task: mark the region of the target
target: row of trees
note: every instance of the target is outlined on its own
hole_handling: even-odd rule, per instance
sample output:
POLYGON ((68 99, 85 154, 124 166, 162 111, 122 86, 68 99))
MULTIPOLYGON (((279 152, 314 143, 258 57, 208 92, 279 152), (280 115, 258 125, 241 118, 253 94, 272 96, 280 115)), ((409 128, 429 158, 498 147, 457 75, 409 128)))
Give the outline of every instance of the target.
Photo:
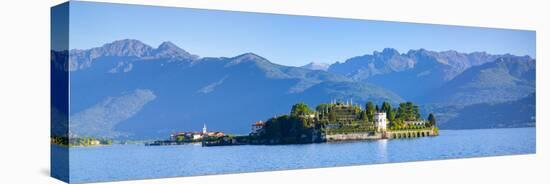
MULTIPOLYGON (((371 100, 365 104, 365 110, 361 112, 359 119, 361 120, 365 120, 369 122, 374 122, 374 114, 377 112, 385 112, 388 120, 395 126, 404 126, 406 121, 423 121, 420 112, 419 106, 412 102, 408 102, 400 103, 397 108, 393 108, 389 102, 383 102, 381 106, 375 105, 371 100)), ((308 107, 308 105, 304 103, 300 103, 293 105, 290 116, 298 118, 298 117, 314 113, 314 111, 308 107)), ((428 116, 428 120, 426 126, 436 126, 436 120, 434 114, 430 113, 428 116)), ((316 107, 317 112, 322 112, 330 106, 330 104, 321 104, 316 107)), ((335 116, 336 115, 332 114, 332 119, 329 111, 329 120, 333 121, 335 116)), ((354 110, 360 111, 357 106, 354 110)))
MULTIPOLYGON (((398 128, 407 128, 406 121, 424 121, 421 116, 419 106, 414 104, 413 102, 408 102, 400 103, 397 108, 392 108, 391 104, 387 102, 383 102, 382 108, 378 108, 378 106, 372 108, 372 102, 368 102, 366 106, 367 107, 366 111, 371 113, 376 112, 385 112, 388 120, 391 122, 391 127, 398 128)), ((435 126, 436 122, 435 115, 431 113, 428 116, 428 120, 424 126, 428 127, 435 126)))
POLYGON ((385 112, 388 120, 393 121, 397 120, 410 121, 417 121, 422 119, 420 114, 419 107, 412 102, 408 102, 400 103, 398 108, 392 108, 391 104, 387 102, 383 102, 381 108, 377 105, 370 101, 365 104, 365 108, 366 107, 364 112, 366 117, 370 121, 374 121, 374 114, 377 112, 385 112))
MULTIPOLYGON (((406 121, 423 121, 420 112, 419 106, 412 102, 408 102, 400 103, 397 108, 393 108, 389 102, 383 102, 381 106, 375 105, 371 100, 365 104, 365 110, 361 112, 358 108, 359 107, 353 108, 361 113, 359 117, 360 120, 365 120, 368 122, 374 122, 374 116, 376 112, 385 112, 388 120, 392 122, 392 126, 397 126, 404 127, 406 121)), ((298 103, 292 107, 291 116, 296 117, 313 113, 313 111, 304 103, 298 103)), ((425 126, 436 126, 436 120, 434 114, 430 113, 428 116, 428 120, 425 126)), ((330 104, 322 104, 316 107, 317 112, 322 112, 330 106, 330 104)), ((335 115, 329 112, 329 120, 334 121, 335 115)))

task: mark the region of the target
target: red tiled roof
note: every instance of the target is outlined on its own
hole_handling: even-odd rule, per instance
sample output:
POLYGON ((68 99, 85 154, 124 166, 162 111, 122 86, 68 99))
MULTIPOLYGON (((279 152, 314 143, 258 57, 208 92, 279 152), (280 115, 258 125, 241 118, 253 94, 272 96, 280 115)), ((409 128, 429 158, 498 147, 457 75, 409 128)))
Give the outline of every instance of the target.
POLYGON ((252 125, 255 126, 263 126, 266 124, 264 122, 260 121, 256 122, 252 125))

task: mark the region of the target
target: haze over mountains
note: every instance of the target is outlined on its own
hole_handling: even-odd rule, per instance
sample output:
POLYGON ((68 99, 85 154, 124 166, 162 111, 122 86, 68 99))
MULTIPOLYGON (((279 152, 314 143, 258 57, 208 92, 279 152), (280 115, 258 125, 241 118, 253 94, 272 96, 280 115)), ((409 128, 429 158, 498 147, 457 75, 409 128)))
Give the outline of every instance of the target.
POLYGON ((501 57, 492 62, 490 62, 477 66, 473 66, 435 90, 427 93, 424 101, 434 103, 448 103, 466 105, 481 103, 496 103, 516 100, 530 95, 535 92, 535 61, 527 57, 512 57, 501 57))
MULTIPOLYGON (((388 101, 394 104, 408 100, 421 104, 427 109, 441 114, 441 128, 487 128, 498 127, 493 124, 481 122, 467 122, 461 127, 462 121, 455 119, 464 115, 477 117, 473 108, 480 108, 487 103, 497 107, 494 114, 507 113, 509 117, 516 106, 534 117, 535 61, 528 56, 496 55, 480 52, 464 54, 454 51, 436 52, 420 49, 401 54, 390 48, 368 55, 353 57, 342 63, 327 65, 310 64, 302 67, 285 66, 272 63, 267 59, 253 53, 246 53, 232 57, 200 57, 187 52, 170 42, 164 42, 156 49, 137 40, 126 39, 106 44, 100 47, 84 50, 70 50, 69 61, 71 96, 71 133, 77 135, 104 136, 118 138, 153 138, 164 137, 175 131, 199 130, 205 122, 210 129, 232 133, 248 133, 251 123, 288 112, 292 104, 303 101, 311 106, 328 102, 332 99, 351 100, 362 105, 369 100, 377 102, 388 101)), ((502 122, 500 127, 534 126, 534 119, 530 117, 531 122, 502 122)), ((59 59, 59 55, 52 51, 52 59, 59 59)))
POLYGON ((330 66, 327 71, 340 74, 357 81, 364 81, 379 85, 400 94, 404 98, 416 101, 425 99, 422 98, 428 91, 435 90, 441 87, 447 82, 455 78, 469 68, 487 63, 492 62, 499 58, 513 58, 527 60, 532 60, 527 56, 521 57, 510 55, 492 55, 484 52, 464 53, 453 51, 436 52, 423 49, 415 50, 411 50, 401 55, 397 50, 391 48, 387 48, 380 52, 375 51, 373 54, 354 57, 349 59, 342 63, 336 63, 330 66))

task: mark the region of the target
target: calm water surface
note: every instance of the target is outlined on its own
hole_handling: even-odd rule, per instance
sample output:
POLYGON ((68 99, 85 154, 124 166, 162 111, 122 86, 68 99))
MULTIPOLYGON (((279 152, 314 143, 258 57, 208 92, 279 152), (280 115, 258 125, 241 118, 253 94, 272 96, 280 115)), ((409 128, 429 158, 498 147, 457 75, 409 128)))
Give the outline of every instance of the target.
POLYGON ((202 147, 198 145, 160 146, 147 147, 140 145, 117 145, 100 147, 70 148, 70 180, 77 183, 99 181, 137 179, 214 174, 291 169, 369 164, 456 158, 535 153, 536 148, 535 139, 535 128, 517 128, 515 129, 454 130, 440 130, 440 136, 414 139, 387 140, 297 145, 258 146, 254 145, 211 147, 202 147))

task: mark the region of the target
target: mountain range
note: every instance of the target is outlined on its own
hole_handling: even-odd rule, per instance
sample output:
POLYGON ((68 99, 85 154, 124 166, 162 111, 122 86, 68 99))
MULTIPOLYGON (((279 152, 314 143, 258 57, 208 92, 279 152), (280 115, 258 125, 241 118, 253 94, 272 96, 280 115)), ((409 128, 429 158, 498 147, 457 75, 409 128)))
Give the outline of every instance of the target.
POLYGON ((378 85, 393 91, 399 94, 403 97, 415 101, 423 101, 425 95, 430 91, 440 88, 448 82, 472 67, 492 62, 499 58, 521 58, 524 60, 532 60, 527 56, 520 57, 508 54, 502 55, 492 55, 484 52, 462 53, 455 51, 450 51, 436 52, 423 49, 411 50, 401 55, 397 50, 391 48, 387 48, 380 52, 376 51, 371 54, 364 55, 351 58, 342 63, 338 62, 330 66, 328 72, 338 73, 356 81, 363 81, 378 85))
POLYGON ((388 101, 394 103, 403 102, 402 98, 390 91, 367 83, 357 82, 340 75, 318 70, 312 70, 275 64, 253 53, 247 53, 232 57, 222 57, 218 58, 194 56, 168 42, 162 43, 157 49, 135 40, 122 40, 87 50, 70 50, 71 120, 71 133, 77 135, 86 135, 114 137, 127 136, 150 137, 166 136, 175 131, 198 130, 206 123, 212 130, 217 130, 236 133, 247 133, 251 123, 281 114, 286 114, 292 104, 302 101, 312 105, 327 102, 333 99, 351 99, 363 103, 370 99, 379 102, 388 101))
MULTIPOLYGON (((253 53, 246 53, 232 57, 201 57, 190 53, 170 42, 164 42, 155 48, 136 40, 128 39, 111 42, 100 47, 83 50, 70 50, 68 55, 70 76, 70 134, 82 136, 98 136, 118 138, 156 138, 166 136, 176 131, 200 130, 205 123, 210 130, 232 133, 247 133, 253 122, 288 113, 289 107, 298 102, 304 102, 312 106, 335 99, 344 100, 352 99, 359 105, 371 100, 377 103, 388 101, 394 105, 406 101, 414 101, 442 115, 442 128, 460 128, 454 119, 472 112, 467 109, 489 104, 499 106, 494 113, 510 113, 504 106, 513 106, 519 103, 511 103, 535 95, 535 61, 528 56, 496 55, 480 52, 464 54, 454 51, 436 52, 420 49, 401 54, 390 48, 368 55, 353 57, 344 62, 327 65, 313 63, 300 67, 285 66, 273 63, 263 57, 253 53)), ((516 121, 502 125, 512 127, 535 125, 523 122, 516 121)), ((59 54, 52 50, 52 60, 59 59, 59 54)), ((495 126, 474 125, 466 127, 496 127, 495 126)))
POLYGON ((425 96, 425 101, 431 103, 438 103, 443 104, 447 103, 463 105, 468 105, 482 103, 495 103, 513 101, 535 93, 535 61, 527 57, 501 57, 492 62, 487 63, 477 66, 473 66, 435 90, 428 92, 425 96))

